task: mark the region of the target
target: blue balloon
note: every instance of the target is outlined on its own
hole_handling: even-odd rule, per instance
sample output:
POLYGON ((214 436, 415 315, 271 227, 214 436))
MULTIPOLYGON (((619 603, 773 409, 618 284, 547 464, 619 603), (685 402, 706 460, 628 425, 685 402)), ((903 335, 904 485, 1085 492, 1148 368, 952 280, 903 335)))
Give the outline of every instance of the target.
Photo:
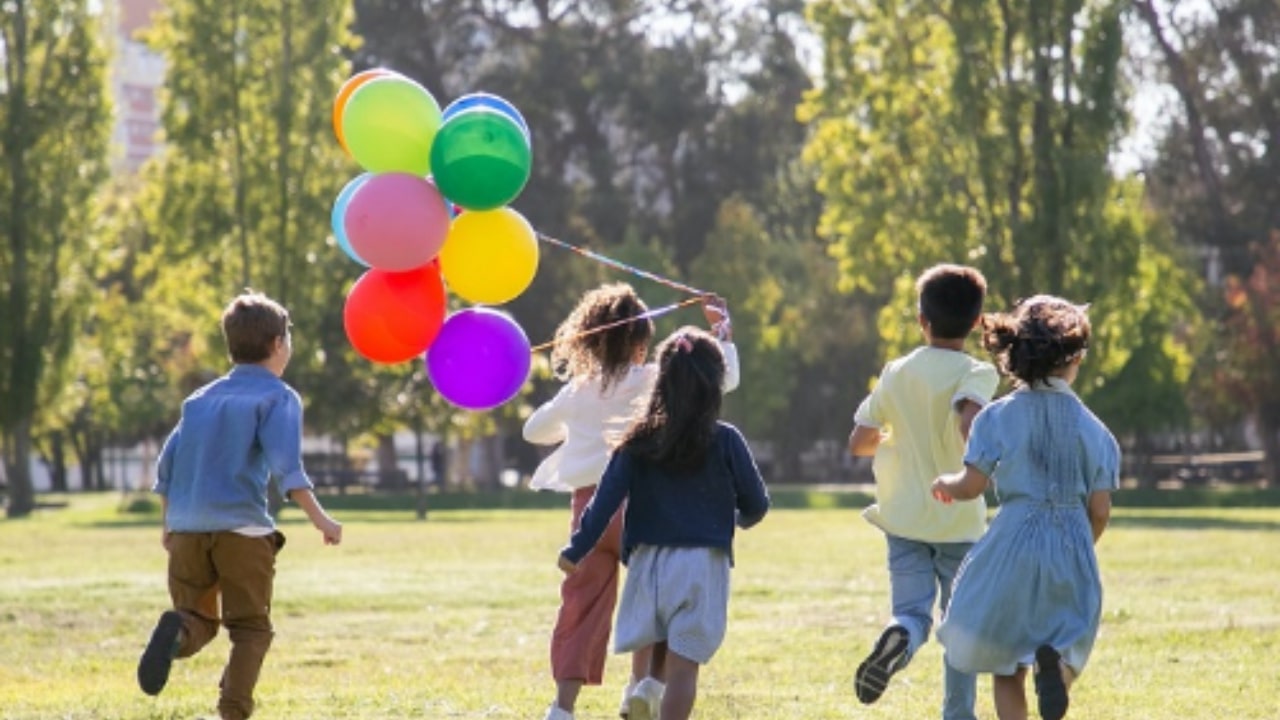
POLYGON ((345 228, 345 215, 351 200, 355 193, 368 179, 372 177, 372 173, 366 172, 350 180, 342 189, 336 199, 331 214, 331 227, 338 245, 351 259, 366 267, 370 267, 369 263, 362 259, 353 249, 349 241, 345 228))
POLYGON ((499 112, 513 120, 520 128, 527 142, 531 142, 531 135, 529 127, 524 118, 515 106, 500 96, 484 92, 476 92, 459 97, 447 106, 442 113, 442 118, 445 122, 452 116, 467 110, 479 107, 488 108, 499 112))

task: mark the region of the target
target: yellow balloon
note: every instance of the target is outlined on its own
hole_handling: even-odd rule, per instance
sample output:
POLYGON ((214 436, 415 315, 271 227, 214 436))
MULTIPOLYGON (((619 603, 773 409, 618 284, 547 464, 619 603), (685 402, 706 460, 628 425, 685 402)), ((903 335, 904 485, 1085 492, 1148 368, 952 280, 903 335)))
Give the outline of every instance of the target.
POLYGON ((448 286, 456 295, 472 303, 493 305, 508 302, 521 294, 532 282, 538 266, 539 248, 533 228, 523 216, 508 206, 494 210, 462 212, 452 223, 440 256, 441 271, 448 286))

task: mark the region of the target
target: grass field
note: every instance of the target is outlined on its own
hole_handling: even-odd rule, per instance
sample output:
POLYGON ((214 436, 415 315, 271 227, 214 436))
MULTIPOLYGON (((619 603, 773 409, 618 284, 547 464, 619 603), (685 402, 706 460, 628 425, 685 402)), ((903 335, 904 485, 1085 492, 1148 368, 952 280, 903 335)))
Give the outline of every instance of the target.
MULTIPOLYGON (((567 525, 567 509, 465 509, 458 500, 419 523, 409 511, 350 507, 334 511, 345 524, 344 545, 328 549, 296 510, 285 510, 282 527, 290 539, 279 560, 274 613, 277 635, 258 688, 258 718, 540 718, 551 696, 545 648, 558 599, 559 574, 553 565, 567 525)), ((1090 665, 1073 692, 1071 718, 1275 719, 1280 711, 1280 508, 1120 509, 1100 548, 1106 591, 1104 624, 1090 665)), ((156 699, 137 691, 134 666, 157 615, 167 604, 157 516, 119 513, 117 495, 72 496, 67 507, 0 524, 0 719, 188 719, 212 714, 227 643, 223 635, 196 658, 176 663, 168 688, 156 699)), ((934 718, 941 699, 940 649, 930 642, 876 706, 860 706, 851 692, 851 674, 886 619, 887 589, 882 538, 843 500, 778 493, 779 507, 758 528, 739 535, 729 633, 721 652, 703 672, 695 717, 709 719, 934 718)), ((603 687, 584 690, 577 718, 613 718, 625 668, 622 657, 613 657, 603 687)), ((979 716, 993 719, 988 677, 980 680, 979 716)))

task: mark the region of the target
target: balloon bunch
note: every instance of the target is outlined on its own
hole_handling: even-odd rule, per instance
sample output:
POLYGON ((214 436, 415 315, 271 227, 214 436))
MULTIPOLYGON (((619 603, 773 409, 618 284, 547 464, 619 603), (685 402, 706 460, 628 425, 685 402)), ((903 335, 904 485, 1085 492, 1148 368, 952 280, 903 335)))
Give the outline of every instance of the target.
POLYGON ((355 351, 372 362, 394 364, 425 356, 428 375, 437 391, 449 402, 468 410, 487 410, 513 398, 527 379, 531 364, 530 340, 509 314, 486 307, 512 301, 532 283, 539 262, 538 241, 531 225, 507 204, 518 196, 530 177, 532 154, 529 127, 517 109, 503 98, 485 92, 465 95, 442 109, 429 91, 412 79, 384 68, 356 73, 343 84, 334 101, 333 125, 338 141, 366 172, 349 181, 335 199, 330 220, 338 246, 354 261, 367 268, 349 290, 344 307, 344 328, 355 351), (446 289, 474 306, 449 314, 446 289))

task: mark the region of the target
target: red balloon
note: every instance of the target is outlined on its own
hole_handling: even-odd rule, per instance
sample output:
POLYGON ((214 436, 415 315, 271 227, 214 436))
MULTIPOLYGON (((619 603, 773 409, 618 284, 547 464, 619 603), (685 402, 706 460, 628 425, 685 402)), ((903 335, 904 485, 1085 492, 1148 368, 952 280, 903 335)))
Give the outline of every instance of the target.
POLYGON ((446 294, 437 264, 432 264, 405 272, 392 272, 376 269, 367 270, 354 284, 347 295, 343 316, 346 334, 354 349, 365 358, 378 363, 395 364, 420 357, 433 343, 443 324, 447 308, 446 294))

